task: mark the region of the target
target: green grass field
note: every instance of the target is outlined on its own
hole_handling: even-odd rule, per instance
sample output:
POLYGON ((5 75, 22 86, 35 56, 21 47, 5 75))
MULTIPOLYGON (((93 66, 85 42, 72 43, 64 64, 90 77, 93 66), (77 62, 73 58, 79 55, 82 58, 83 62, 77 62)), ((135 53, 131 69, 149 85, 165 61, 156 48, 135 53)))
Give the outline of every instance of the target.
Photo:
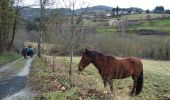
POLYGON ((67 66, 68 62, 68 58, 66 57, 57 57, 56 63, 57 61, 57 63, 55 72, 52 72, 51 67, 43 67, 41 62, 40 60, 36 60, 34 64, 34 69, 36 69, 36 73, 34 70, 34 73, 31 79, 35 78, 36 79, 31 82, 35 84, 34 85, 35 89, 40 90, 42 95, 38 95, 37 98, 45 98, 49 100, 56 100, 54 99, 66 100, 70 98, 73 100, 75 100, 79 98, 85 98, 89 100, 114 100, 112 99, 121 100, 133 100, 131 99, 138 100, 158 100, 169 99, 170 93, 170 79, 169 75, 170 67, 170 61, 162 61, 148 60, 144 59, 142 60, 144 67, 144 85, 142 93, 139 96, 133 97, 128 96, 129 93, 132 87, 133 82, 131 78, 129 78, 121 80, 113 80, 114 91, 115 91, 112 95, 110 94, 103 94, 104 89, 102 80, 95 67, 91 64, 87 67, 85 69, 83 73, 78 74, 77 67, 78 62, 79 64, 80 58, 81 57, 74 57, 73 71, 72 75, 72 79, 71 84, 68 80, 68 70, 69 68, 67 66), (55 90, 56 84, 63 84, 61 85, 66 88, 63 91, 62 88, 56 89, 55 90))
POLYGON ((166 32, 170 33, 170 27, 169 29, 170 25, 170 19, 168 18, 164 19, 163 19, 148 21, 146 21, 142 23, 137 25, 133 25, 129 27, 129 30, 134 30, 132 29, 138 30, 142 29, 147 30, 154 30, 166 32))
POLYGON ((97 27, 96 30, 97 33, 113 33, 117 32, 117 29, 114 27, 97 27))
MULTIPOLYGON (((127 27, 127 31, 129 34, 133 34, 133 33, 137 34, 135 32, 139 30, 150 30, 157 31, 161 32, 159 33, 160 35, 162 31, 163 32, 167 32, 167 34, 170 34, 170 27, 169 29, 170 25, 170 19, 168 18, 164 18, 166 19, 161 19, 146 21, 148 20, 141 22, 138 23, 140 24, 136 24, 128 26, 127 27)), ((119 29, 113 26, 103 26, 99 25, 101 26, 96 26, 95 31, 96 29, 96 33, 103 33, 103 34, 107 33, 111 33, 115 34, 113 33, 118 33, 119 30, 121 33, 121 29, 119 29)), ((154 33, 153 34, 154 36, 154 33)))

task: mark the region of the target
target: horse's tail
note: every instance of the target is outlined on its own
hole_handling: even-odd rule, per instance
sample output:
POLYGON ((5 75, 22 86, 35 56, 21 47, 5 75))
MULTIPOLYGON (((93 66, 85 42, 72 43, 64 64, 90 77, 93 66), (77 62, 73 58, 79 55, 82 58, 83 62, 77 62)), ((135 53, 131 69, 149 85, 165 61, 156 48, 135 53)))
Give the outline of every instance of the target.
POLYGON ((142 92, 143 84, 143 70, 137 80, 137 84, 135 94, 136 95, 140 94, 141 90, 142 92))

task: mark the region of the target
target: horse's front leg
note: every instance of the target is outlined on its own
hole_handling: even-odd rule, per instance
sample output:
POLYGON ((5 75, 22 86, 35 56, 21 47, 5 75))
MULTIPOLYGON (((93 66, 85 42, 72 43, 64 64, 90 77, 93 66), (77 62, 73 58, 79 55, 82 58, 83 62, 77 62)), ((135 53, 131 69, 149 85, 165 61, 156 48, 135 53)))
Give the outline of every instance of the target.
POLYGON ((107 81, 105 80, 103 80, 104 88, 104 94, 107 94, 107 81))
POLYGON ((113 92, 113 81, 112 80, 108 80, 110 81, 108 82, 110 87, 111 92, 113 92))

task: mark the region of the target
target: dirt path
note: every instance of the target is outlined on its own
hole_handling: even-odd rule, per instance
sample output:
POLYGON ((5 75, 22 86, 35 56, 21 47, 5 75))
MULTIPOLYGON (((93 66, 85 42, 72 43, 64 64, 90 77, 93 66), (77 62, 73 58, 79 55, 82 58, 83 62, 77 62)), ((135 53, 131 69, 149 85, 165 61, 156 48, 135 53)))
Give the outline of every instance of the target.
POLYGON ((31 65, 31 61, 32 63, 33 58, 29 58, 26 60, 22 58, 23 59, 17 59, 19 60, 15 61, 12 63, 5 66, 0 69, 0 99, 7 100, 16 100, 20 99, 29 100, 29 98, 27 94, 28 93, 26 87, 27 75, 28 77, 29 72, 29 68, 31 65))

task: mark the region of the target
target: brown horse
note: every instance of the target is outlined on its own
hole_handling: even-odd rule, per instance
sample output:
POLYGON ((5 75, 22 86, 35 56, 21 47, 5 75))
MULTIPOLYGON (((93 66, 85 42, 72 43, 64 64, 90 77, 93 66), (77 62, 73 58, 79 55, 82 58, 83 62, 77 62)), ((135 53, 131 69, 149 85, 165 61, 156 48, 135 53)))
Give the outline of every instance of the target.
POLYGON ((86 49, 82 56, 81 60, 78 66, 79 71, 83 71, 83 69, 91 63, 98 69, 99 73, 101 76, 103 80, 104 86, 105 88, 107 85, 107 83, 109 83, 110 89, 113 93, 112 79, 121 79, 126 78, 132 76, 132 78, 134 81, 133 87, 131 92, 130 94, 131 96, 140 94, 141 90, 142 92, 143 82, 143 66, 141 61, 140 60, 140 59, 134 57, 130 57, 122 59, 116 59, 116 58, 111 56, 107 56, 95 51, 90 51, 86 49))

